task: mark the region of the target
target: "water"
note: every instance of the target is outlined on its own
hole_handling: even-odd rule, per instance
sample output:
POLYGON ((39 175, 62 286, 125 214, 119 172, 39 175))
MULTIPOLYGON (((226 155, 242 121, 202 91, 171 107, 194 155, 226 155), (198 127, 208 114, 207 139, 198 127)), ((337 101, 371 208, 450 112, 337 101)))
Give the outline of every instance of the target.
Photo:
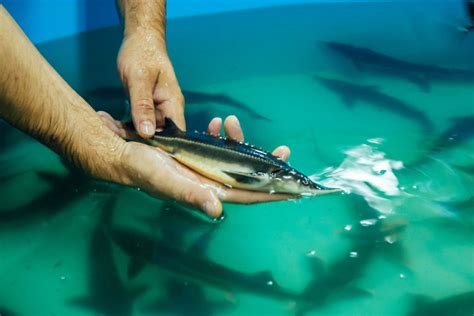
MULTIPOLYGON (((365 47, 403 60, 474 71, 474 36, 460 36, 453 26, 464 21, 458 2, 328 4, 281 7, 171 20, 168 29, 170 51, 182 88, 186 91, 188 128, 202 130, 213 115, 238 114, 249 142, 270 149, 284 143, 292 148, 291 164, 307 174, 319 174, 331 166, 333 171, 349 158, 347 152, 361 146, 384 154, 386 159, 403 163, 403 169, 394 168, 396 195, 386 194, 368 181, 368 187, 392 207, 388 213, 373 208, 358 194, 331 195, 318 198, 245 206, 225 204, 226 219, 214 224, 195 216, 172 203, 153 199, 138 191, 90 180, 70 171, 55 154, 33 140, 1 123, 0 181, 0 313, 9 310, 20 315, 185 315, 285 315, 305 312, 309 315, 402 315, 410 312, 446 314, 473 315, 474 266, 473 203, 474 189, 472 124, 443 135, 455 122, 452 118, 473 116, 473 81, 434 80, 428 94, 410 81, 360 71, 345 58, 323 47, 320 41, 334 41, 365 47), (317 81, 314 76, 344 80, 366 86, 378 85, 378 91, 400 100, 427 116, 434 128, 429 133, 417 119, 362 101, 348 107, 335 92, 317 81), (436 142, 442 134, 444 142, 436 142)), ((116 75, 115 58, 120 42, 120 29, 110 28, 42 44, 39 49, 67 81, 98 109, 108 110, 118 117, 125 115, 124 98, 116 75)))

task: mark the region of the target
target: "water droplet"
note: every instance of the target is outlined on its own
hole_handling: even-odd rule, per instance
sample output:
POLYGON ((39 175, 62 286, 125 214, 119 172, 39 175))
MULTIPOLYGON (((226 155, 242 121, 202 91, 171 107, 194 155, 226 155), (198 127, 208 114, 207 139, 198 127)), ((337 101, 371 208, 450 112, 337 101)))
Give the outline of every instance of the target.
POLYGON ((385 219, 387 217, 385 215, 381 215, 377 218, 381 219, 385 219))
POLYGON ((412 187, 413 189, 417 189, 417 185, 413 185, 412 187))
POLYGON ((360 224, 365 227, 374 225, 375 223, 376 225, 377 220, 375 219, 368 219, 360 221, 360 224))
POLYGON ((272 188, 269 192, 269 194, 274 194, 277 192, 273 189, 272 188))
POLYGON ((141 188, 137 188, 137 191, 141 191, 141 188))
POLYGON ((61 276, 60 279, 62 281, 64 281, 68 278, 65 276, 61 276))
POLYGON ((358 257, 358 253, 356 252, 350 252, 349 256, 352 258, 357 258, 358 257))
POLYGON ((350 231, 352 229, 352 225, 347 225, 343 228, 347 231, 350 231))
POLYGON ((400 279, 405 279, 406 277, 406 275, 402 273, 399 274, 400 279))
POLYGON ((307 258, 308 257, 316 257, 316 251, 314 250, 312 250, 306 253, 307 258))
POLYGON ((405 187, 403 186, 399 188, 401 189, 400 190, 404 191, 405 189, 405 187))
POLYGON ((272 286, 274 285, 274 282, 270 280, 270 281, 267 282, 267 285, 272 286))

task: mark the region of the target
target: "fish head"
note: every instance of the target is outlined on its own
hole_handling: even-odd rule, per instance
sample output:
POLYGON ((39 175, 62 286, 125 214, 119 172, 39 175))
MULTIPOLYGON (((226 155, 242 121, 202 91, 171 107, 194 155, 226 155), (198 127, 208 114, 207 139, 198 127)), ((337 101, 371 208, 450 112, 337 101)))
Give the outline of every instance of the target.
POLYGON ((324 187, 318 184, 312 180, 307 176, 291 168, 282 168, 280 169, 276 169, 269 173, 270 193, 285 193, 304 196, 311 196, 335 192, 341 191, 337 189, 332 189, 324 187))

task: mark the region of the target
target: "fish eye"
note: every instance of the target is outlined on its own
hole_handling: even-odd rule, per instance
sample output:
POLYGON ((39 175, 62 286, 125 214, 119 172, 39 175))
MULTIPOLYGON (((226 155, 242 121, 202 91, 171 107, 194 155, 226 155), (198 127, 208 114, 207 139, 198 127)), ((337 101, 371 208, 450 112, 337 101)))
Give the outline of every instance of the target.
POLYGON ((308 185, 309 183, 309 182, 307 178, 303 178, 302 181, 303 185, 308 185))

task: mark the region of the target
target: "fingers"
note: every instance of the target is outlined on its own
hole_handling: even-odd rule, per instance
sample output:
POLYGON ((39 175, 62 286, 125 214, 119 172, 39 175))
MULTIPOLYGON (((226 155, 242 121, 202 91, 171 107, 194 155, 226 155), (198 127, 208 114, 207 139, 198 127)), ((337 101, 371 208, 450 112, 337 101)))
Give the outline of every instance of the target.
POLYGON ((155 109, 153 99, 153 92, 156 81, 156 77, 140 74, 128 79, 128 85, 130 97, 132 117, 134 125, 140 136, 144 138, 148 138, 154 135, 156 128, 155 109))
POLYGON ((158 107, 157 109, 159 113, 156 117, 158 126, 163 126, 164 122, 164 116, 172 119, 180 129, 185 130, 186 128, 184 113, 184 98, 173 70, 170 65, 166 70, 161 72, 154 92, 153 97, 158 107))
POLYGON ((118 125, 118 122, 115 121, 111 115, 106 112, 102 111, 98 111, 97 113, 99 117, 108 128, 121 137, 122 137, 120 134, 120 129, 118 125))
POLYGON ((272 154, 275 156, 279 157, 281 160, 286 161, 287 161, 291 153, 290 149, 286 146, 279 146, 274 150, 272 154))
POLYGON ((244 141, 244 137, 243 132, 241 128, 240 123, 236 116, 232 115, 226 118, 224 122, 224 127, 225 133, 228 137, 237 141, 242 142, 244 141))
POLYGON ((222 125, 222 119, 218 117, 214 117, 209 123, 207 132, 212 135, 217 136, 219 136, 222 125))
POLYGON ((106 125, 111 130, 120 137, 126 140, 137 140, 139 137, 135 131, 128 126, 122 122, 114 120, 112 116, 109 113, 101 111, 98 111, 97 114, 106 125))

